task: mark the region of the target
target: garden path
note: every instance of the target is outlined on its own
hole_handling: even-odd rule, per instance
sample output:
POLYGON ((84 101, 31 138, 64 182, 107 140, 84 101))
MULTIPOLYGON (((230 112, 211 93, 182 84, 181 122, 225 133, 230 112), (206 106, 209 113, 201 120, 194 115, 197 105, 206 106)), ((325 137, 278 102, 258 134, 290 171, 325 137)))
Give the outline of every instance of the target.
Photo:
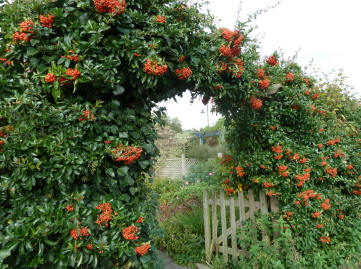
POLYGON ((161 261, 162 260, 164 264, 164 269, 189 269, 189 268, 178 265, 174 263, 172 259, 163 252, 162 251, 158 251, 158 255, 161 261))

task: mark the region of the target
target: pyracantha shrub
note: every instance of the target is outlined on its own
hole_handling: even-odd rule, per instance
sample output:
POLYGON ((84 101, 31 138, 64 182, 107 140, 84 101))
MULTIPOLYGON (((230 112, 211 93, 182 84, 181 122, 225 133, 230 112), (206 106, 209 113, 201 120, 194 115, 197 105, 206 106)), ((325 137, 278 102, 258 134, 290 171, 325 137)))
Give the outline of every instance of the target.
POLYGON ((144 183, 145 176, 152 174, 153 159, 157 154, 155 124, 162 121, 156 103, 181 94, 188 88, 194 96, 204 95, 202 102, 207 105, 209 100, 226 119, 227 135, 233 158, 226 160, 230 170, 222 185, 230 196, 236 191, 251 188, 265 190, 268 196, 276 196, 289 227, 297 241, 297 251, 309 260, 309 268, 316 267, 312 263, 313 253, 319 250, 323 253, 338 253, 337 259, 327 255, 324 266, 339 265, 344 260, 354 260, 355 249, 359 250, 360 233, 352 234, 360 224, 360 107, 358 101, 318 88, 316 80, 306 75, 295 63, 284 62, 276 53, 264 60, 257 53, 258 44, 248 36, 252 28, 240 22, 236 30, 216 29, 211 18, 200 12, 200 6, 181 1, 89 0, 24 1, 16 0, 0 6, 0 205, 0 266, 7 268, 71 267, 97 268, 155 268, 156 257, 152 239, 159 232, 155 218, 156 204, 144 183), (335 251, 341 245, 342 251, 335 251))

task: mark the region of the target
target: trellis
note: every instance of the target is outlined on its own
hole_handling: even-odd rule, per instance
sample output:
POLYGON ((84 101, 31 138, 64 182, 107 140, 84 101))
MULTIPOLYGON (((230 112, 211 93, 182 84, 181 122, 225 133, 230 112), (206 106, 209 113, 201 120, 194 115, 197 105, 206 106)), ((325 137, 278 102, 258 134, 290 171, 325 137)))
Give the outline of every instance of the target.
MULTIPOLYGON (((270 212, 279 212, 277 199, 272 198, 268 200, 264 192, 259 192, 259 201, 256 201, 254 193, 252 190, 248 190, 248 200, 245 199, 243 192, 238 191, 237 196, 225 198, 225 194, 223 190, 219 191, 219 198, 216 192, 212 192, 211 197, 208 197, 208 193, 205 189, 203 192, 203 206, 204 220, 205 242, 206 257, 207 261, 210 261, 212 255, 215 250, 217 257, 219 253, 223 253, 224 261, 228 262, 228 255, 232 256, 233 260, 237 260, 237 256, 247 254, 247 251, 237 247, 236 235, 237 229, 241 227, 242 222, 248 219, 255 220, 255 213, 259 210, 262 214, 266 214, 270 212), (222 235, 218 235, 218 226, 217 207, 221 208, 220 209, 222 235), (226 217, 226 207, 229 207, 229 221, 226 217), (239 214, 239 219, 236 219, 236 208, 238 208, 239 214), (228 244, 229 235, 231 238, 231 244, 229 248, 228 244), (211 207, 211 212, 209 212, 209 207, 211 207)), ((277 224, 275 220, 273 223, 274 230, 273 238, 277 237, 277 224)), ((269 240, 266 235, 263 235, 263 240, 269 240)))
POLYGON ((173 179, 180 178, 186 175, 192 165, 195 165, 199 163, 199 161, 195 159, 191 159, 185 158, 183 154, 181 158, 177 158, 167 159, 162 162, 156 172, 157 176, 163 178, 169 178, 173 179))

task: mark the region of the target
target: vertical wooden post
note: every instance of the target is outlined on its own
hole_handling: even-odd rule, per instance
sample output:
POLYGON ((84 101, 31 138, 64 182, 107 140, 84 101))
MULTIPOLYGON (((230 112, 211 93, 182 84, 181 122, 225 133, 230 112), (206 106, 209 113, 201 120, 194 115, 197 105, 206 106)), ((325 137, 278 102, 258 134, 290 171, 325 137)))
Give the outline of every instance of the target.
MULTIPOLYGON (((278 201, 273 197, 270 198, 271 210, 273 212, 279 212, 278 203, 278 201)), ((279 223, 278 225, 277 220, 274 219, 273 222, 273 237, 274 239, 278 237, 279 235, 279 231, 277 231, 279 228, 279 223)))
POLYGON ((236 232, 236 227, 235 214, 235 210, 234 197, 231 197, 230 202, 230 217, 231 233, 231 237, 232 251, 233 261, 237 261, 237 251, 236 232))
POLYGON ((224 262, 227 262, 228 260, 228 251, 227 236, 226 232, 227 228, 226 215, 226 210, 224 196, 224 192, 222 189, 220 192, 220 198, 221 216, 222 235, 222 245, 224 258, 224 262))
POLYGON ((203 193, 203 212, 204 222, 205 240, 205 246, 206 260, 209 261, 210 261, 211 252, 210 243, 210 225, 208 207, 208 195, 206 190, 204 190, 203 193))
POLYGON ((239 212, 240 220, 242 223, 245 219, 245 205, 243 192, 238 191, 238 200, 239 212))
POLYGON ((249 204, 249 210, 250 218, 253 220, 251 221, 255 221, 255 217, 254 214, 256 210, 254 200, 254 195, 253 190, 250 189, 248 192, 249 204))
POLYGON ((241 229, 240 232, 240 238, 243 239, 242 226, 242 225, 246 218, 245 215, 245 204, 243 192, 238 191, 238 199, 239 215, 240 219, 239 220, 240 224, 239 228, 241 229))
POLYGON ((218 226, 217 211, 216 197, 216 193, 217 192, 213 191, 212 196, 212 237, 211 244, 212 242, 211 251, 216 250, 216 255, 218 258, 218 253, 217 230, 218 226))

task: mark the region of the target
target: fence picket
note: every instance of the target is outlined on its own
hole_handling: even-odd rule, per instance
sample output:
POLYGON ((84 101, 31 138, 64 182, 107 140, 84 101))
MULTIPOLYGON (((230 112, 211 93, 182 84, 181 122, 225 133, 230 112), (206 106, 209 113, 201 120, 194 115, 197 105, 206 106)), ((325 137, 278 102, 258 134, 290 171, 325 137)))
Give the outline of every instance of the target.
POLYGON ((224 199, 224 192, 222 189, 220 192, 221 214, 221 218, 222 232, 222 247, 224 258, 224 262, 228 262, 228 251, 227 238, 226 229, 227 231, 226 213, 226 209, 224 199))
POLYGON ((235 210, 234 197, 231 197, 230 200, 230 216, 231 236, 231 240, 232 250, 233 260, 236 261, 237 259, 237 252, 236 233, 236 225, 235 214, 235 210))
POLYGON ((216 253, 217 257, 218 256, 218 252, 217 235, 218 222, 217 215, 216 194, 217 193, 213 191, 212 196, 212 233, 211 250, 215 249, 216 253))
MULTIPOLYGON (((279 212, 278 203, 278 201, 273 197, 270 198, 271 211, 274 212, 279 212)), ((272 222, 274 223, 272 224, 273 230, 273 237, 274 239, 278 237, 279 235, 279 230, 278 232, 279 226, 276 219, 275 221, 275 218, 272 222)))
POLYGON ((254 195, 253 190, 249 190, 248 193, 249 210, 250 218, 253 220, 251 221, 255 221, 255 218, 254 214, 256 210, 254 200, 254 195))
MULTIPOLYGON (((265 193, 260 191, 259 193, 260 205, 260 210, 262 214, 267 214, 268 212, 268 207, 267 205, 265 193)), ((267 235, 263 230, 262 232, 262 240, 266 242, 268 246, 269 244, 270 246, 270 241, 268 236, 267 235)))
POLYGON ((205 247, 206 259, 209 260, 210 260, 211 255, 210 242, 210 227, 208 209, 208 195, 206 190, 204 190, 203 193, 203 210, 204 222, 205 240, 205 247))

